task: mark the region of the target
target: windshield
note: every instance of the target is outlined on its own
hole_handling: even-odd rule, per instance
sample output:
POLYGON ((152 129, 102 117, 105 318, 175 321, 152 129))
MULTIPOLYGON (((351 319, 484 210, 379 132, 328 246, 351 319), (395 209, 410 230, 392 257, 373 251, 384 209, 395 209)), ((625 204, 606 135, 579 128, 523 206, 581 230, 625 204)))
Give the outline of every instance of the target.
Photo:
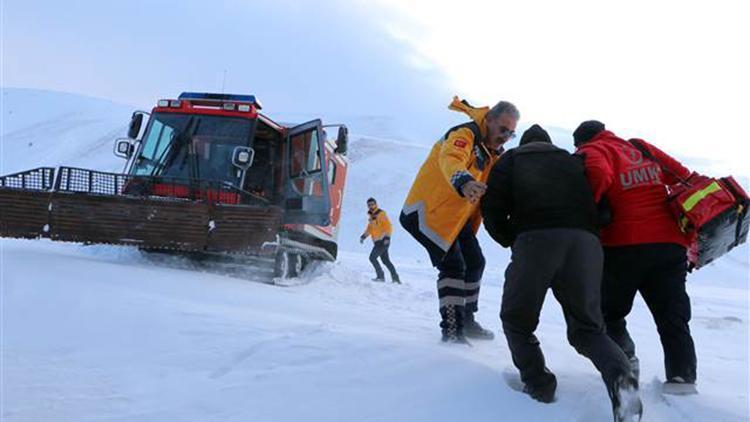
POLYGON ((140 152, 135 161, 131 173, 136 175, 219 181, 225 181, 239 186, 241 171, 232 165, 232 156, 235 146, 249 146, 249 143, 253 120, 220 116, 194 115, 167 113, 155 113, 151 118, 147 131, 144 135, 140 152))

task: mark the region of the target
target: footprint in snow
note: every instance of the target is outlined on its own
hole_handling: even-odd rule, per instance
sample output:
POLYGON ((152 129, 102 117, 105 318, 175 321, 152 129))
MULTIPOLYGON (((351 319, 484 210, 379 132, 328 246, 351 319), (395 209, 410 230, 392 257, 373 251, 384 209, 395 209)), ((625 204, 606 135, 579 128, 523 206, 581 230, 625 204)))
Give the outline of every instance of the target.
POLYGON ((718 330, 730 328, 738 326, 743 324, 744 322, 741 318, 730 316, 726 316, 724 317, 705 317, 697 318, 699 322, 707 328, 713 330, 718 330))

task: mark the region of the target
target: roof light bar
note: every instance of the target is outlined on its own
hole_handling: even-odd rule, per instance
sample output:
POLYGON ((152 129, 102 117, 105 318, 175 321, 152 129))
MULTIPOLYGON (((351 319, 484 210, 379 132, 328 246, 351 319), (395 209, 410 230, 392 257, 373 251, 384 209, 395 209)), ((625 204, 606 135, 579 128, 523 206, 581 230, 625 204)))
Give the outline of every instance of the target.
POLYGON ((240 104, 237 106, 237 110, 241 112, 250 112, 251 110, 251 106, 247 104, 240 104))
POLYGON ((171 100, 170 103, 170 107, 178 108, 181 107, 182 102, 179 100, 171 100))
POLYGON ((224 103, 222 107, 224 111, 225 110, 228 111, 233 111, 235 108, 235 104, 233 103, 224 103))
POLYGON ((168 107, 169 105, 169 100, 163 99, 164 100, 159 100, 157 104, 158 107, 168 107))
POLYGON ((254 103, 257 109, 261 109, 262 107, 260 103, 254 95, 223 94, 211 93, 184 92, 177 98, 181 100, 228 101, 232 101, 236 103, 254 103))

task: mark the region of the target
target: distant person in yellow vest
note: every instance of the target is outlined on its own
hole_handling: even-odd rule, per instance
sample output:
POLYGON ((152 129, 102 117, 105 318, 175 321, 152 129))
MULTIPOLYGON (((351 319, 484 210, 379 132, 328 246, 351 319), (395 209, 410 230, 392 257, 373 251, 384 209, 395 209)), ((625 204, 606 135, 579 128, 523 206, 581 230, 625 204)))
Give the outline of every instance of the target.
POLYGON ((360 244, 368 237, 372 237, 374 245, 369 258, 376 272, 376 277, 372 281, 381 282, 385 282, 384 272, 378 261, 379 257, 388 269, 391 275, 392 282, 400 284, 400 280, 398 275, 394 266, 390 261, 388 251, 393 230, 389 219, 384 211, 378 207, 376 200, 370 197, 367 201, 369 221, 364 233, 360 236, 360 244))
POLYGON ((495 337, 492 331, 484 329, 475 319, 474 315, 478 308, 479 287, 486 262, 476 236, 482 218, 479 207, 479 202, 484 193, 489 172, 507 141, 515 136, 515 129, 521 114, 513 104, 503 101, 491 108, 487 107, 476 108, 455 96, 449 108, 467 114, 472 121, 451 128, 434 146, 418 173, 405 202, 400 218, 401 225, 428 251, 433 266, 438 268, 439 272, 437 284, 441 319, 442 341, 454 343, 467 343, 466 337, 491 340, 495 337))

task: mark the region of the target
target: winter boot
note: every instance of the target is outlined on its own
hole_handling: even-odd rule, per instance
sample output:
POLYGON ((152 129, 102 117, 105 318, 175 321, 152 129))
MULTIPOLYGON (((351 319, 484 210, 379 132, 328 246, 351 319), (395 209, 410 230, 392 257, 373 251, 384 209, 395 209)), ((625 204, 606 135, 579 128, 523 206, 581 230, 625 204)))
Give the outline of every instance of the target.
POLYGON ((698 393, 695 383, 689 382, 679 376, 671 378, 664 383, 662 392, 665 394, 676 395, 692 395, 698 393))
POLYGON ((385 281, 384 277, 378 277, 371 279, 373 282, 385 282, 385 281))
POLYGON ((442 342, 447 343, 470 344, 465 337, 463 329, 463 316, 462 307, 454 305, 448 305, 440 308, 440 312, 442 320, 440 324, 442 332, 442 342))
POLYGON ((640 421, 643 411, 642 403, 639 396, 637 380, 631 375, 618 377, 612 385, 608 385, 608 392, 612 401, 614 420, 616 422, 635 422, 640 421))
POLYGON ((467 338, 482 340, 494 340, 494 333, 490 330, 483 328, 475 319, 474 313, 470 311, 466 311, 464 315, 464 333, 467 338))
POLYGON ((536 400, 543 403, 550 403, 554 401, 554 397, 557 385, 556 378, 549 370, 545 368, 545 375, 541 381, 537 382, 524 384, 523 392, 529 395, 536 400))
POLYGON ((397 277, 393 278, 392 279, 392 283, 397 284, 401 284, 401 282, 399 278, 397 277))

